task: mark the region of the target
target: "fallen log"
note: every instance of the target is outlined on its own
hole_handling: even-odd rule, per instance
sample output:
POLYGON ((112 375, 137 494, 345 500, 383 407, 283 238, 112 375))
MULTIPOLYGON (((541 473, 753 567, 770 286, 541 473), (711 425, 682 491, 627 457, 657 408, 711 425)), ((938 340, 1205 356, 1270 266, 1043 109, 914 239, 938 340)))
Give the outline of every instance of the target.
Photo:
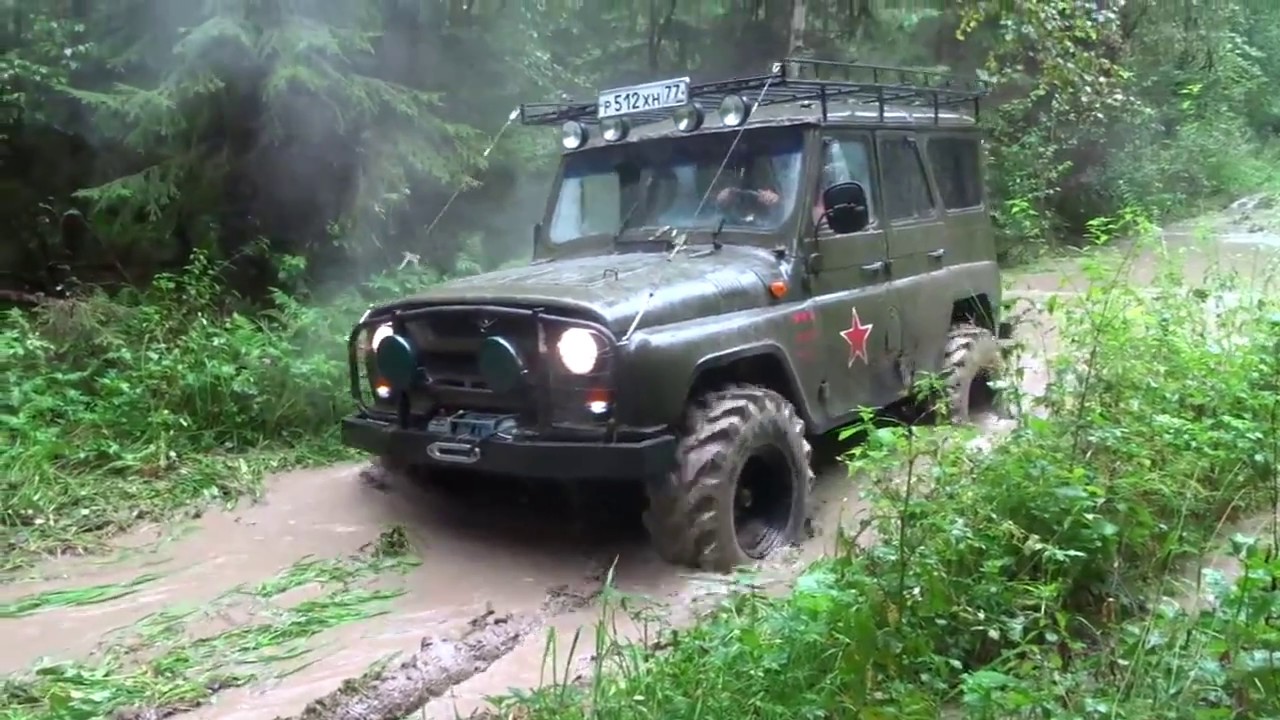
POLYGON ((376 670, 345 682, 335 691, 310 703, 299 715, 288 720, 385 720, 405 717, 459 683, 485 671, 495 662, 509 653, 543 621, 537 615, 497 615, 489 611, 470 622, 465 632, 455 639, 425 639, 421 649, 395 667, 376 670))
POLYGON ((0 290, 0 303, 19 305, 35 306, 40 305, 48 301, 49 297, 43 294, 9 290, 0 290))

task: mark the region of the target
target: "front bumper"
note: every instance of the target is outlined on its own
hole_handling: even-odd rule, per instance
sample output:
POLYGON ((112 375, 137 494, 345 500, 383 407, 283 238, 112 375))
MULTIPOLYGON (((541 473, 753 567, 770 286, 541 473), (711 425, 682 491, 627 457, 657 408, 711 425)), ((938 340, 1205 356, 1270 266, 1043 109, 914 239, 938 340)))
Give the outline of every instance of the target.
POLYGON ((576 480, 642 480, 658 476, 670 470, 674 466, 676 439, 670 435, 657 435, 627 441, 543 440, 512 440, 496 437, 475 441, 461 441, 457 438, 417 428, 401 428, 394 422, 384 422, 357 415, 342 420, 342 441, 346 445, 380 457, 394 458, 397 462, 445 468, 449 467, 528 478, 576 480))

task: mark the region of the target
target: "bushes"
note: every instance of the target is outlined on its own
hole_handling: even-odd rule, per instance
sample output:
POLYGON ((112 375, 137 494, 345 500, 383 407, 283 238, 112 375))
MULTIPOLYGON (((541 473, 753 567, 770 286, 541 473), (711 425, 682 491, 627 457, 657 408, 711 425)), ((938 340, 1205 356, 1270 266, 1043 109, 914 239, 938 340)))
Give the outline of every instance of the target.
POLYGON ((549 689, 503 701, 538 718, 658 718, 729 717, 749 707, 752 718, 859 717, 931 718, 958 710, 972 718, 1110 718, 1268 717, 1280 712, 1280 630, 1274 626, 1280 607, 1280 561, 1252 541, 1237 537, 1235 551, 1246 567, 1239 581, 1212 586, 1218 604, 1194 617, 1163 596, 1183 593, 1170 579, 1210 546, 1223 523, 1276 504, 1280 359, 1275 351, 1280 331, 1270 320, 1280 298, 1251 292, 1225 271, 1193 290, 1171 271, 1150 291, 1095 277, 1094 290, 1053 308, 1063 344, 1044 403, 1049 414, 1025 413, 1006 441, 987 453, 968 449, 968 433, 958 429, 875 429, 851 459, 871 502, 878 545, 866 551, 851 549, 808 570, 786 599, 739 596, 708 620, 669 639, 670 649, 656 655, 625 644, 604 647, 594 683, 580 693, 549 689), (1204 310, 1208 294, 1236 293, 1238 304, 1215 318, 1204 310))
MULTIPOLYGON (((148 289, 110 297, 100 293, 42 307, 33 315, 10 310, 0 331, 0 354, 7 359, 0 373, 6 390, 0 401, 4 454, 0 459, 0 525, 5 553, 84 543, 143 518, 160 517, 199 502, 230 501, 256 489, 262 471, 291 462, 333 460, 344 453, 335 438, 340 415, 348 409, 346 343, 351 325, 368 303, 360 292, 311 306, 278 292, 273 310, 260 313, 233 310, 225 299, 216 268, 201 254, 183 274, 158 276, 148 289)), ((362 291, 368 298, 397 293, 439 280, 434 274, 415 271, 379 279, 362 291)))

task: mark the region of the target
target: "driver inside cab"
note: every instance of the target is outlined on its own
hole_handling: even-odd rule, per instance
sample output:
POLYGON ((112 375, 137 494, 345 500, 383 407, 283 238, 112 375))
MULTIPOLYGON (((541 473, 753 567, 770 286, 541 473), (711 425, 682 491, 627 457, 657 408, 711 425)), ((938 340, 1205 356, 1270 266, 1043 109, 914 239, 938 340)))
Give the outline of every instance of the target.
POLYGON ((726 166, 717 184, 722 186, 715 194, 716 207, 733 223, 751 226, 763 226, 771 224, 779 218, 772 217, 780 208, 780 196, 768 157, 748 156, 726 166))

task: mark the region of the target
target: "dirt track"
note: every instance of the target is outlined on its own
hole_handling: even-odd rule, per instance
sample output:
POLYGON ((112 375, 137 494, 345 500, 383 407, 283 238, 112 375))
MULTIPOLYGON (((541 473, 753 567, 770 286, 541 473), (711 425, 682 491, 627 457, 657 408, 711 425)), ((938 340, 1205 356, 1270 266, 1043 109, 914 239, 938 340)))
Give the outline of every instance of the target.
MULTIPOLYGON (((47 590, 129 580, 144 571, 164 574, 135 595, 116 601, 1 621, 7 642, 0 645, 0 673, 21 672, 40 656, 72 660, 87 657, 112 629, 128 626, 154 612, 180 604, 203 605, 236 584, 262 581, 306 555, 332 557, 355 552, 389 525, 403 525, 422 564, 401 581, 407 592, 395 600, 390 613, 324 632, 312 656, 294 661, 297 671, 273 682, 218 693, 215 703, 189 713, 193 718, 255 720, 299 713, 305 705, 391 653, 417 651, 423 637, 459 629, 490 603, 500 613, 535 612, 555 586, 582 587, 597 583, 616 558, 615 582, 618 589, 668 603, 677 620, 696 604, 725 591, 725 580, 687 574, 661 562, 647 547, 635 513, 596 502, 584 509, 599 520, 584 529, 566 521, 566 507, 548 499, 451 498, 415 487, 379 486, 362 480, 359 465, 282 474, 271 480, 265 502, 230 512, 211 512, 174 540, 171 528, 142 529, 120 542, 131 552, 112 563, 82 559, 51 562, 38 569, 38 580, 0 585, 0 602, 47 590)), ((428 705, 426 717, 450 717, 481 706, 485 696, 540 683, 546 634, 538 632, 483 673, 456 686, 449 697, 428 705)), ((855 491, 840 467, 832 465, 819 474, 818 536, 803 548, 770 562, 764 576, 784 580, 831 545, 837 525, 861 512, 855 491)), ((1241 266, 1257 268, 1257 246, 1280 245, 1280 237, 1248 228, 1235 217, 1218 228, 1224 252, 1243 255, 1241 266)), ((1023 274, 1011 284, 1014 292, 1032 295, 1056 291, 1073 275, 1066 264, 1041 272, 1023 274)), ((551 623, 565 639, 582 627, 581 653, 591 648, 596 609, 590 607, 556 616, 551 623)), ((1051 332, 1033 323, 1024 328, 1032 353, 1052 351, 1051 332)), ((1042 363, 1029 358, 1028 391, 1044 387, 1042 363)), ((1167 233, 1170 242, 1190 236, 1185 228, 1167 233)), ((994 419, 984 419, 988 432, 996 432, 994 419)), ((243 614, 225 623, 245 622, 243 614)))

